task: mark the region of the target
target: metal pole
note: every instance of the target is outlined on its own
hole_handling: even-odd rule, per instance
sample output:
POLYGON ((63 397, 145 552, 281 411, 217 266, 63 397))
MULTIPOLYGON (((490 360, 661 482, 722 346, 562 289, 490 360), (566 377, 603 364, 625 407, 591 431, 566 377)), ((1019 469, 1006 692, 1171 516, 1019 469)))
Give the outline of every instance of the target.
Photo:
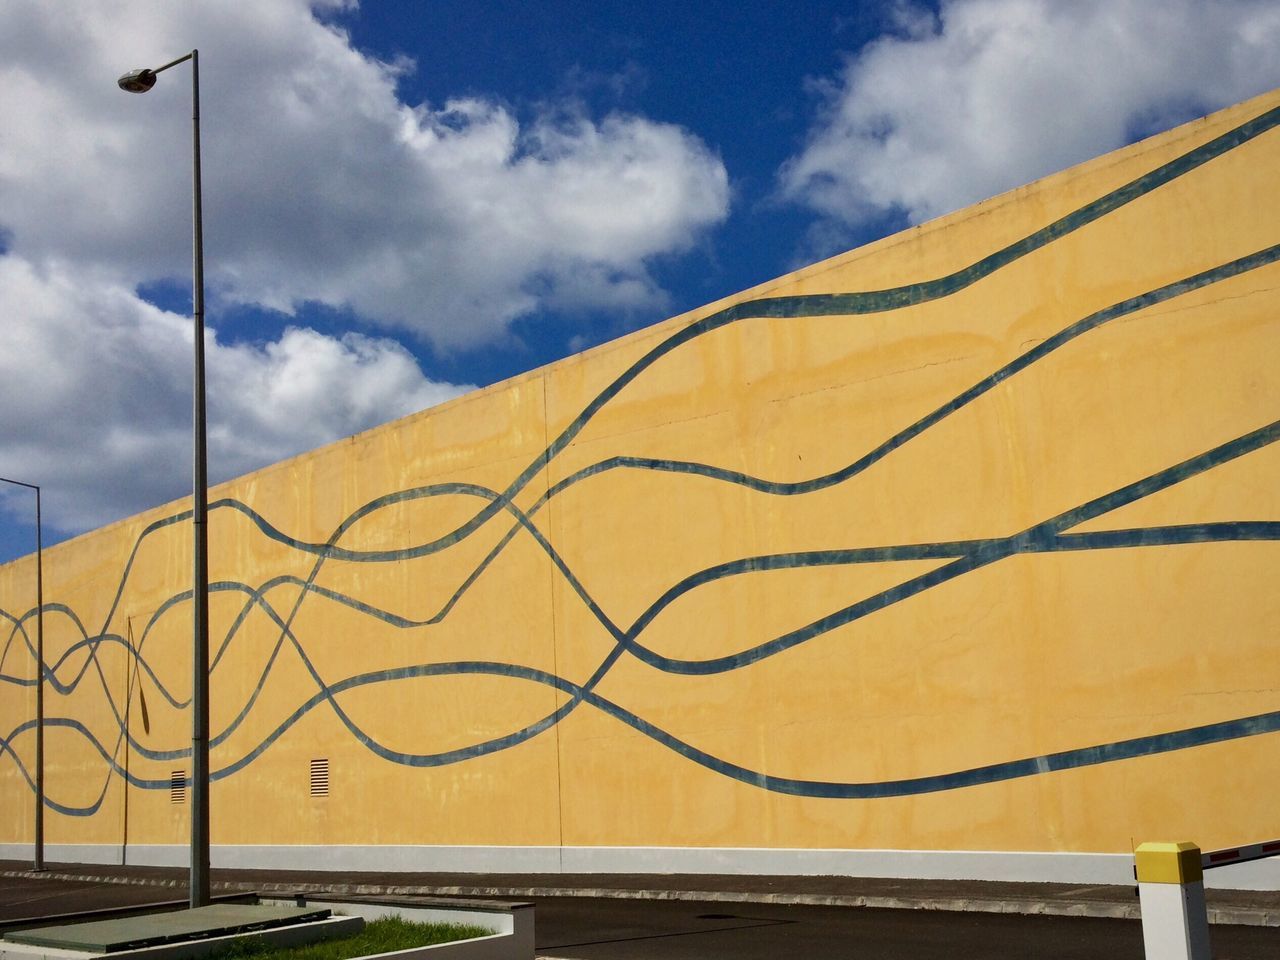
POLYGON ((43 604, 41 494, 40 487, 36 485, 37 579, 37 672, 36 695, 36 799, 33 870, 44 871, 44 683, 45 665, 43 634, 43 604))
POLYGON ((142 93, 152 88, 155 75, 190 59, 192 66, 193 246, 193 333, 194 345, 193 398, 193 582, 192 595, 193 629, 192 746, 191 799, 190 905, 193 909, 209 904, 209 876, 208 639, 207 458, 205 396, 204 321, 204 299, 199 102, 198 49, 152 70, 139 70, 123 76, 117 82, 127 92, 142 93))
POLYGON ((37 569, 36 574, 37 595, 36 694, 35 806, 34 818, 33 871, 42 871, 44 867, 44 704, 43 700, 44 674, 42 556, 41 491, 39 486, 21 481, 0 477, 0 481, 35 490, 36 498, 37 569))
POLYGON ((193 310, 194 332, 193 445, 193 666, 192 717, 192 797, 191 820, 190 904, 192 909, 209 904, 209 865, 210 861, 208 728, 209 724, 208 679, 208 620, 207 463, 204 340, 204 300, 199 101, 198 50, 192 50, 193 235, 193 310))

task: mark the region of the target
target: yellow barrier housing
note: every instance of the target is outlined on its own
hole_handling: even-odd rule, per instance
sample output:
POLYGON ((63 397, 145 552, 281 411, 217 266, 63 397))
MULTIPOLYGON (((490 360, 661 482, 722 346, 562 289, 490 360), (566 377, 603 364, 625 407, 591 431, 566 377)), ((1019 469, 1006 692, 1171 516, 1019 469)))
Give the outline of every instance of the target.
POLYGON ((1196 844, 1188 842, 1147 842, 1140 845, 1135 852, 1137 880, 1142 883, 1186 884, 1203 880, 1201 850, 1196 844))

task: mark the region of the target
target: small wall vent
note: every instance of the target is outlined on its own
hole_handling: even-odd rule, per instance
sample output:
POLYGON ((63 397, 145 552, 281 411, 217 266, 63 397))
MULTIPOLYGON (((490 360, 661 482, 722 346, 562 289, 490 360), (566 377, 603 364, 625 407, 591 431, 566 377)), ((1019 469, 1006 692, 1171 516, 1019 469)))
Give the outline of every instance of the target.
POLYGON ((186 799, 186 775, 184 770, 176 770, 171 772, 170 783, 170 798, 172 803, 185 803, 186 799))
POLYGON ((329 793, 329 762, 327 758, 310 760, 310 795, 314 797, 327 797, 329 793))

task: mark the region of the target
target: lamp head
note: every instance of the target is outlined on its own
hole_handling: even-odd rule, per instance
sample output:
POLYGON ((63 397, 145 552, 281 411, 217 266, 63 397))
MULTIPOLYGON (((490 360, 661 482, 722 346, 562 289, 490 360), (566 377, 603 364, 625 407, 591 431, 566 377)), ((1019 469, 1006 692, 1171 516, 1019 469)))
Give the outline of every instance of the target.
POLYGON ((129 72, 118 78, 118 84, 121 89, 133 93, 144 93, 150 90, 156 83, 156 75, 150 68, 141 68, 129 72))

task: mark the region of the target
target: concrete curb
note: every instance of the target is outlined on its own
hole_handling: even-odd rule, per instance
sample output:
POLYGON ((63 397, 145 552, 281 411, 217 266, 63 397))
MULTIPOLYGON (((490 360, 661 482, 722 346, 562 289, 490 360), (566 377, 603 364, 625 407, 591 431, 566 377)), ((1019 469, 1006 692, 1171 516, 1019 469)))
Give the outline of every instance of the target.
MULTIPOLYGON (((257 892, 265 894, 322 893, 338 896, 443 896, 511 899, 550 897, 656 900, 694 900, 711 902, 850 907, 1085 917, 1134 920, 1141 918, 1137 897, 1130 903, 1106 901, 956 897, 912 897, 861 895, 834 895, 709 891, 677 889, 634 889, 567 887, 377 885, 373 884, 233 881, 212 883, 215 892, 257 892)), ((187 880, 67 873, 2 870, 0 877, 122 884, 163 888, 186 888, 187 880)), ((1210 905, 1207 912, 1210 924, 1280 927, 1280 911, 1255 907, 1210 905)))

